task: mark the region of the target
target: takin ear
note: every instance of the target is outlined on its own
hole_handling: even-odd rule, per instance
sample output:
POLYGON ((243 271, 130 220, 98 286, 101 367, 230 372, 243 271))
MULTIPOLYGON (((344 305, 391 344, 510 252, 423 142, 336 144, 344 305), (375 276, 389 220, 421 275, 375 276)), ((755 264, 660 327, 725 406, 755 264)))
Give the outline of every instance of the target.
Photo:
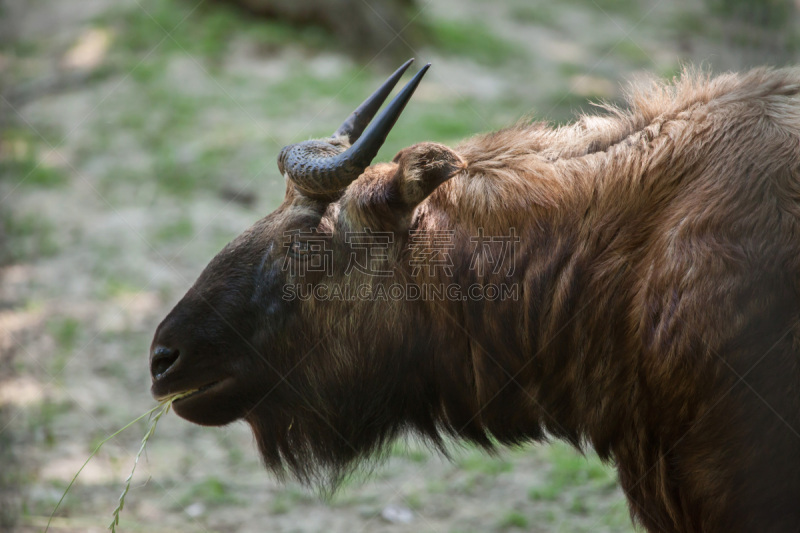
POLYGON ((392 161, 398 164, 398 169, 391 181, 392 195, 394 201, 407 211, 411 211, 434 191, 440 185, 461 171, 465 169, 467 165, 459 155, 448 147, 437 143, 423 142, 400 151, 392 161))
POLYGON ((365 228, 378 229, 388 231, 404 230, 409 223, 414 209, 440 185, 467 167, 459 155, 444 145, 426 142, 417 144, 399 152, 391 163, 379 163, 368 168, 356 183, 356 187, 351 186, 345 191, 340 218, 350 231, 361 231, 365 228))

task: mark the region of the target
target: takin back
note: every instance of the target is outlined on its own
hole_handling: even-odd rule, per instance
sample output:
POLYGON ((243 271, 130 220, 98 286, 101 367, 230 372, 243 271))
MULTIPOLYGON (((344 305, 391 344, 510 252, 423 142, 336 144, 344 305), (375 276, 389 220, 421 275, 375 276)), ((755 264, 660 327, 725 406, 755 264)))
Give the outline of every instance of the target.
POLYGON ((488 449, 558 437, 614 463, 634 520, 653 532, 799 531, 800 517, 800 69, 762 70, 717 76, 687 72, 670 86, 656 83, 629 96, 628 111, 608 106, 603 116, 585 116, 565 128, 526 123, 464 141, 455 149, 426 141, 400 151, 389 164, 371 162, 429 66, 425 67, 377 114, 410 61, 366 100, 331 137, 284 147, 277 163, 287 182, 283 204, 224 247, 158 328, 151 347, 152 394, 157 398, 194 390, 173 405, 177 414, 196 424, 223 425, 243 418, 251 426, 267 468, 318 486, 332 487, 355 466, 377 456, 398 436, 415 433, 442 450, 450 439, 473 442, 488 449))

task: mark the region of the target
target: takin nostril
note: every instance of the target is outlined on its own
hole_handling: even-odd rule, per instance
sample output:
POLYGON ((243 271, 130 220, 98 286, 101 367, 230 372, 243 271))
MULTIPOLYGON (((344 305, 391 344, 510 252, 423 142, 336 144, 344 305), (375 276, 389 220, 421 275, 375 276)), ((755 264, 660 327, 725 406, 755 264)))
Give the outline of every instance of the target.
POLYGON ((177 360, 180 354, 179 350, 176 350, 162 346, 158 346, 153 350, 151 364, 151 373, 154 379, 159 379, 172 367, 177 360))

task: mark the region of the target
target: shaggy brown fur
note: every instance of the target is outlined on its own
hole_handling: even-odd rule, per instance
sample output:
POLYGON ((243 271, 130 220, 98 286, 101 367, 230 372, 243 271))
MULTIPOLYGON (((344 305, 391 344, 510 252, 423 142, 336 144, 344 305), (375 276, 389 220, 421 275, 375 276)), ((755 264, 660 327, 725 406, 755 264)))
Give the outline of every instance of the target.
POLYGON ((170 370, 154 378, 153 394, 159 396, 212 383, 210 390, 175 403, 177 414, 200 424, 223 424, 243 417, 252 425, 266 465, 281 474, 287 469, 306 481, 337 479, 354 464, 379 452, 394 436, 412 430, 440 445, 445 434, 491 447, 556 437, 595 448, 603 459, 614 461, 634 518, 652 532, 800 531, 800 101, 800 70, 758 70, 742 75, 688 74, 671 86, 655 84, 630 96, 630 111, 608 108, 608 116, 588 116, 555 131, 542 124, 524 124, 469 140, 454 150, 426 142, 400 152, 393 163, 372 165, 332 203, 302 197, 289 183, 284 204, 223 250, 158 329, 153 343, 180 352, 170 370), (517 285, 516 297, 496 301, 456 298, 402 299, 285 299, 284 287, 300 281, 319 289, 366 286, 373 290, 393 284, 517 285), (386 277, 345 270, 357 248, 346 234, 367 230, 394 237, 372 264, 386 277), (509 236, 518 238, 512 262, 497 270, 488 258, 501 256, 501 242, 486 243, 493 255, 476 255, 476 236, 509 236), (307 267, 320 240, 332 259, 332 272, 289 273, 307 267), (442 231, 451 231, 448 265, 432 265, 442 231), (286 242, 294 230, 300 242, 286 242))

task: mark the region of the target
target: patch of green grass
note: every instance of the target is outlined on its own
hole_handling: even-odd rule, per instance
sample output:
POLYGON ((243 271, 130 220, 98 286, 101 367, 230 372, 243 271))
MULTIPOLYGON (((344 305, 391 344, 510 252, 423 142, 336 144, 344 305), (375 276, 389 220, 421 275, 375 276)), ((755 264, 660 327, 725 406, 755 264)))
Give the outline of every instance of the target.
POLYGON ((19 493, 26 485, 20 462, 12 435, 16 435, 15 431, 16 427, 11 425, 14 420, 14 415, 10 413, 10 409, 4 409, 5 406, 0 405, 0 426, 6 430, 0 433, 0 464, 4 465, 0 470, 0 512, 0 531, 14 531, 19 514, 20 503, 8 497, 13 493, 19 493))
POLYGON ((570 512, 577 514, 587 514, 589 510, 589 506, 585 498, 580 494, 576 494, 578 495, 573 496, 571 503, 569 507, 570 512))
POLYGON ((299 504, 305 504, 314 501, 313 497, 301 490, 292 487, 288 487, 276 493, 269 505, 269 512, 274 515, 286 514, 292 511, 299 504))
MULTIPOLYGON (((68 182, 68 175, 62 170, 41 159, 41 154, 46 148, 43 142, 37 137, 26 131, 9 128, 0 136, 0 179, 22 187, 39 187, 46 188, 62 186, 68 182)), ((47 137, 55 138, 54 132, 48 132, 47 137)))
POLYGON ((235 446, 229 446, 226 448, 228 461, 230 465, 235 466, 241 465, 245 460, 245 455, 239 447, 235 446))
POLYGON ((495 476, 512 471, 514 466, 512 462, 506 459, 495 457, 477 451, 458 461, 460 467, 467 471, 474 472, 490 476, 495 476))
POLYGON ((41 161, 38 161, 32 157, 26 157, 18 160, 0 160, 0 175, 4 175, 24 187, 34 187, 51 188, 63 186, 68 182, 68 177, 61 169, 51 166, 41 161))
MULTIPOLYGON (((0 50, 8 54, 21 59, 35 56, 40 53, 41 53, 42 43, 35 40, 20 38, 6 40, 4 39, 0 39, 0 50)), ((0 13, 0 17, 4 14, 0 13)))
POLYGON ((111 361, 98 367, 97 372, 98 376, 113 378, 117 382, 123 382, 130 377, 131 373, 129 366, 120 361, 111 361))
POLYGON ((708 31, 709 21, 702 14, 695 11, 678 11, 671 16, 667 21, 667 25, 674 31, 680 35, 690 36, 701 35, 707 35, 708 31))
MULTIPOLYGON (((219 101, 214 98, 205 98, 195 95, 189 95, 182 93, 177 89, 165 82, 154 84, 144 89, 146 100, 139 102, 145 105, 158 108, 159 114, 149 114, 144 117, 140 116, 134 127, 143 131, 147 134, 146 142, 161 141, 165 140, 167 135, 174 134, 178 132, 190 132, 196 135, 197 120, 202 111, 210 105, 219 104, 219 101)), ((151 144, 147 148, 156 148, 151 144)), ((135 109, 130 114, 137 114, 135 109)))
POLYGON ((86 443, 85 453, 90 454, 104 443, 108 436, 106 432, 100 429, 96 429, 91 432, 91 436, 90 440, 86 443))
POLYGON ((444 480, 435 478, 427 480, 426 485, 426 491, 430 494, 443 494, 449 490, 449 486, 444 480))
POLYGON ((166 147, 155 156, 153 163, 153 175, 160 189, 167 193, 183 197, 190 197, 195 190, 211 185, 209 168, 199 168, 196 160, 183 161, 170 147, 166 147))
POLYGON ((595 482, 607 486, 613 486, 615 482, 613 469, 604 465, 596 455, 583 456, 568 446, 557 445, 552 447, 550 457, 553 465, 553 469, 550 475, 552 482, 563 487, 570 486, 583 485, 589 482, 595 482))
POLYGON ((138 65, 132 74, 137 81, 146 82, 151 80, 162 71, 170 55, 177 53, 187 53, 213 69, 221 63, 232 40, 243 37, 252 40, 267 53, 273 49, 293 44, 307 48, 319 49, 335 47, 335 41, 324 29, 307 26, 295 26, 282 22, 252 16, 231 6, 218 2, 201 4, 197 9, 191 2, 182 2, 171 0, 143 0, 136 5, 121 8, 95 19, 94 24, 113 27, 115 35, 114 50, 123 60, 123 67, 128 72, 133 66, 138 65))
MULTIPOLYGON (((290 74, 265 87, 261 94, 259 103, 263 107, 265 115, 276 117, 293 117, 302 109, 307 109, 309 105, 324 105, 333 100, 343 104, 348 109, 354 109, 368 95, 375 89, 376 79, 367 72, 356 69, 347 69, 334 76, 322 78, 313 74, 309 69, 301 65, 297 65, 290 74)), ((329 136, 339 124, 312 124, 311 127, 320 127, 319 131, 308 131, 309 136, 329 136)), ((341 116, 342 121, 347 116, 341 116)))
POLYGON ((602 47, 598 52, 602 55, 608 55, 612 57, 617 57, 631 64, 632 66, 641 67, 649 66, 652 62, 649 54, 635 41, 626 38, 620 41, 614 41, 602 47))
POLYGON ((28 431, 35 436, 33 437, 38 441, 43 443, 46 447, 51 448, 57 444, 55 425, 58 418, 72 410, 72 406, 67 402, 57 402, 45 397, 43 401, 29 409, 26 414, 26 422, 28 426, 28 431))
POLYGON ((456 493, 462 494, 470 496, 480 493, 481 486, 481 482, 484 478, 483 474, 472 473, 464 478, 464 479, 451 487, 456 491, 456 493))
POLYGON ((527 24, 534 24, 549 27, 553 27, 557 25, 558 18, 552 4, 526 5, 513 6, 510 11, 511 16, 516 22, 527 24))
POLYGON ((411 449, 407 455, 408 459, 416 463, 420 463, 421 464, 427 462, 429 457, 427 453, 422 449, 411 449))
POLYGON ((594 3, 601 9, 612 12, 634 16, 639 13, 639 10, 642 4, 636 0, 594 0, 594 3))
POLYGON ((672 65, 663 67, 658 71, 658 75, 661 79, 670 80, 676 77, 680 76, 683 68, 682 65, 676 63, 672 65))
POLYGON ((407 494, 403 497, 403 501, 410 510, 419 511, 423 506, 424 502, 424 498, 422 494, 418 492, 414 492, 407 494))
POLYGON ((0 215, 0 230, 4 230, 7 238, 6 247, 6 252, 10 261, 15 262, 33 259, 41 257, 49 257, 59 253, 60 245, 55 236, 55 226, 49 221, 43 217, 41 213, 29 213, 21 214, 13 213, 8 210, 0 215))
POLYGON ((557 68, 560 74, 565 78, 569 78, 578 75, 583 74, 586 70, 584 65, 577 64, 568 62, 564 62, 559 64, 557 68))
POLYGON ((224 4, 218 4, 204 10, 199 14, 200 22, 195 26, 191 21, 188 27, 181 32, 182 24, 178 30, 179 34, 176 38, 177 44, 184 49, 191 49, 191 53, 204 57, 217 58, 226 51, 227 45, 235 34, 238 26, 245 23, 244 17, 240 17, 238 12, 234 11, 232 7, 224 4), (187 32, 186 39, 182 39, 182 32, 187 32))
MULTIPOLYGON (((97 135, 113 135, 115 130, 124 129, 134 136, 138 148, 149 153, 149 169, 133 171, 123 166, 115 166, 105 171, 97 188, 108 198, 120 193, 120 184, 140 183, 144 180, 152 180, 161 192, 188 198, 197 190, 210 188, 231 170, 225 168, 231 161, 232 141, 224 137, 203 136, 207 142, 197 142, 198 131, 205 131, 208 127, 202 123, 203 108, 215 105, 206 98, 182 94, 160 82, 143 90, 131 104, 129 110, 114 116, 101 129, 97 135), (145 106, 150 108, 145 114, 140 111, 145 106)), ((185 231, 186 226, 183 222, 180 228, 168 228, 165 233, 185 231)), ((121 188, 129 194, 137 192, 121 188)))
POLYGON ((132 79, 142 85, 147 85, 155 82, 159 77, 163 75, 164 69, 164 60, 158 56, 151 58, 147 57, 138 62, 130 64, 128 71, 132 79))
POLYGON ((520 512, 516 511, 509 511, 502 519, 500 523, 500 527, 504 529, 513 528, 527 528, 529 524, 528 518, 520 512))
MULTIPOLYGON (((555 443, 548 449, 552 468, 547 477, 545 484, 533 487, 528 492, 528 498, 534 501, 555 501, 561 496, 569 493, 571 489, 589 487, 608 490, 612 489, 616 484, 616 477, 612 467, 604 465, 597 456, 592 454, 584 456, 566 445, 555 443)), ((576 501, 581 496, 577 494, 571 502, 571 506, 575 512, 585 512, 589 509, 585 501, 576 501)))
POLYGON ((80 327, 80 322, 72 317, 51 319, 46 325, 46 329, 56 344, 56 349, 50 359, 48 365, 50 374, 59 378, 61 377, 71 354, 77 345, 77 341, 81 332, 80 327))
MULTIPOLYGON (((23 499, 21 507, 21 517, 35 517, 48 516, 59 499, 59 495, 64 493, 68 485, 68 481, 58 480, 48 480, 40 484, 42 488, 39 494, 27 497, 23 499)), ((81 492, 81 487, 76 487, 76 490, 68 492, 59 506, 59 511, 58 515, 68 516, 76 514, 85 504, 86 498, 86 494, 81 492)), ((42 482, 38 479, 32 480, 28 480, 30 484, 42 482)), ((12 527, 11 531, 16 531, 12 527)))
POLYGON ((195 10, 191 4, 169 0, 143 0, 133 7, 119 10, 115 13, 105 15, 95 21, 99 24, 108 24, 114 26, 116 35, 115 46, 124 51, 147 54, 156 49, 152 57, 168 56, 168 52, 183 51, 202 57, 216 58, 225 52, 229 39, 235 34, 237 25, 242 21, 238 15, 231 7, 219 3, 195 10))
POLYGON ((460 109, 452 109, 436 115, 430 114, 422 117, 416 124, 418 128, 423 129, 433 138, 452 139, 458 139, 475 133, 476 129, 476 123, 483 125, 482 119, 471 109, 464 112, 460 109))
POLYGON ((621 14, 636 18, 640 12, 641 4, 636 0, 568 0, 573 4, 588 8, 593 11, 598 11, 610 14, 621 14))
POLYGON ((77 319, 70 317, 60 317, 49 321, 46 326, 47 331, 53 338, 59 350, 66 351, 70 351, 74 349, 78 337, 80 333, 80 323, 77 319))
POLYGON ((394 457, 399 457, 404 458, 416 463, 425 463, 429 457, 425 447, 416 443, 398 441, 392 444, 390 451, 390 455, 394 457))
POLYGON ((199 501, 204 503, 209 506, 215 506, 235 504, 239 503, 238 499, 233 495, 232 490, 226 483, 215 477, 211 476, 204 480, 193 485, 183 494, 179 500, 180 505, 183 506, 199 501))
POLYGON ((796 54, 800 49, 800 30, 795 29, 794 31, 787 32, 785 39, 785 46, 786 50, 792 53, 796 54))
POLYGON ((291 501, 282 494, 278 494, 271 502, 269 506, 269 510, 270 514, 274 515, 278 515, 287 514, 292 508, 291 501))
POLYGON ((97 296, 102 299, 106 299, 117 298, 136 293, 140 291, 141 287, 134 285, 130 280, 119 273, 110 270, 105 276, 100 283, 96 283, 97 291, 97 296))
POLYGON ((183 19, 189 14, 188 7, 183 5, 179 2, 173 2, 166 0, 141 1, 138 6, 106 13, 94 21, 96 25, 111 25, 115 27, 115 46, 130 52, 151 52, 157 45, 159 54, 167 48, 173 45, 168 33, 174 32, 179 25, 189 23, 183 19))
POLYGON ((551 484, 539 487, 539 486, 531 488, 528 492, 528 498, 534 501, 555 501, 561 493, 562 488, 551 484))
POLYGON ((546 99, 547 103, 542 109, 545 118, 560 124, 573 122, 575 118, 580 112, 584 112, 590 107, 589 102, 590 100, 580 95, 576 94, 566 88, 562 91, 556 92, 552 94, 546 99))
MULTIPOLYGON (((206 103, 205 99, 188 96, 162 88, 149 91, 149 103, 155 110, 151 115, 150 122, 132 127, 137 129, 136 134, 143 147, 152 154, 152 166, 148 174, 163 192, 184 197, 190 196, 194 191, 210 187, 226 174, 224 168, 230 161, 230 147, 225 145, 192 147, 192 141, 196 140, 197 131, 205 127, 197 122, 202 115, 201 110, 206 103)), ((130 176, 130 179, 141 179, 149 176, 130 176)), ((117 180, 119 176, 113 176, 108 179, 117 180)))
MULTIPOLYGON (((331 497, 328 495, 323 495, 328 506, 332 508, 344 508, 358 506, 363 510, 366 507, 375 508, 380 502, 379 496, 375 494, 365 494, 349 490, 342 493, 338 492, 331 497)), ((386 479, 391 478, 387 474, 386 479)))
POLYGON ((471 21, 440 19, 429 19, 424 22, 432 45, 444 54, 466 56, 480 63, 494 66, 525 57, 521 47, 496 35, 483 23, 479 21, 471 21))
POLYGON ((182 241, 191 237, 194 232, 194 227, 191 218, 187 216, 182 216, 181 218, 161 225, 156 231, 154 235, 155 239, 160 242, 167 242, 182 241))
POLYGON ((633 527, 631 521, 630 512, 627 504, 625 500, 621 499, 616 501, 603 512, 602 519, 603 523, 607 525, 611 531, 633 531, 633 527))
POLYGON ((737 18, 755 26, 760 26, 766 28, 785 28, 794 20, 795 8, 795 0, 705 0, 713 14, 729 18, 737 18))
POLYGON ((324 29, 320 27, 311 25, 295 26, 279 21, 262 19, 255 23, 245 24, 244 34, 263 46, 265 52, 274 48, 284 48, 289 42, 310 49, 328 49, 335 44, 335 38, 324 29))

